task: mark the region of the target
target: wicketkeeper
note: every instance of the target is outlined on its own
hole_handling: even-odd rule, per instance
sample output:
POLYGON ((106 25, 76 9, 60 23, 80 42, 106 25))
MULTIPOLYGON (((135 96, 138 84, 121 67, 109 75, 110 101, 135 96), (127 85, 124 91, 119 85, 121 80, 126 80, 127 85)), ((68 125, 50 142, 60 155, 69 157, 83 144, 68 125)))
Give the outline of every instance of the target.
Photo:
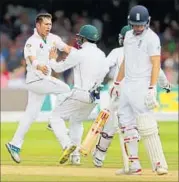
POLYGON ((74 74, 74 87, 69 94, 64 94, 64 100, 57 101, 54 111, 52 112, 52 116, 50 120, 50 123, 55 134, 57 138, 63 149, 63 153, 60 159, 60 164, 67 162, 71 155, 71 164, 80 164, 80 158, 79 147, 81 143, 81 139, 83 134, 83 121, 87 118, 95 106, 96 105, 95 100, 99 98, 99 93, 96 92, 97 87, 101 84, 106 74, 109 70, 108 65, 105 61, 105 56, 104 52, 97 47, 96 43, 99 39, 99 35, 98 31, 95 26, 89 25, 82 26, 78 35, 78 43, 82 48, 78 50, 76 49, 71 51, 67 58, 62 62, 51 61, 50 65, 54 71, 58 72, 62 72, 70 68, 73 68, 74 74), (70 125, 69 128, 69 134, 68 136, 65 124, 65 120, 69 120, 70 125))

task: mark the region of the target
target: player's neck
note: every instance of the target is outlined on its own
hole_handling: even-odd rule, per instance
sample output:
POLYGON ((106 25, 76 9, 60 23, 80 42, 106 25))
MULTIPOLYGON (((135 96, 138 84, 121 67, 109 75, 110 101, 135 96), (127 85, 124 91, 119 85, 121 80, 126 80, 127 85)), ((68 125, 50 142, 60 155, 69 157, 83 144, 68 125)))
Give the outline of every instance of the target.
POLYGON ((47 38, 48 37, 41 34, 40 35, 41 37, 44 42, 46 43, 47 38))
POLYGON ((44 42, 46 43, 47 38, 48 37, 42 34, 38 31, 37 32, 44 42))
POLYGON ((47 36, 41 36, 43 41, 44 41, 45 44, 47 41, 47 36))

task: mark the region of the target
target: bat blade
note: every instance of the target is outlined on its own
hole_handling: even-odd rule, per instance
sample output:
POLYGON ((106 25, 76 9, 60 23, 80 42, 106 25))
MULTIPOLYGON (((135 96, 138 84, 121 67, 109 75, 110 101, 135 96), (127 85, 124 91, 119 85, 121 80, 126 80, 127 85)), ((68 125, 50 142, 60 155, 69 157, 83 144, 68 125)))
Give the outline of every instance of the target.
POLYGON ((108 119, 110 115, 110 112, 109 111, 104 109, 104 110, 101 111, 96 119, 93 123, 87 135, 83 141, 80 149, 80 153, 84 156, 87 156, 91 151, 99 134, 102 130, 108 119))

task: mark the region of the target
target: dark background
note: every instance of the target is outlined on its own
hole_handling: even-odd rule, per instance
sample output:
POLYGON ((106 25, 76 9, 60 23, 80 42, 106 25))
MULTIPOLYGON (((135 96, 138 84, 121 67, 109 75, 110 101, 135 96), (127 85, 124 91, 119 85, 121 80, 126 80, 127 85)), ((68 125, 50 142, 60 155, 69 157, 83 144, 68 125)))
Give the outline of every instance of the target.
MULTIPOLYGON (((169 80, 174 83, 178 83, 178 60, 179 44, 178 46, 179 38, 179 0, 35 0, 3 0, 1 3, 1 14, 0 18, 1 24, 0 26, 1 30, 0 40, 1 46, 0 52, 1 56, 1 65, 3 68, 2 73, 12 73, 13 76, 20 78, 24 78, 25 66, 23 58, 23 48, 26 40, 33 32, 34 24, 34 20, 37 13, 46 11, 53 15, 53 27, 52 32, 58 35, 66 42, 71 45, 75 45, 75 35, 79 30, 80 27, 85 24, 94 24, 94 20, 97 20, 97 27, 101 34, 101 39, 98 45, 107 55, 114 48, 118 47, 118 35, 122 27, 128 23, 127 18, 129 10, 132 6, 138 4, 146 6, 148 8, 150 16, 152 17, 151 22, 151 28, 157 33, 161 40, 162 48, 161 64, 169 80), (61 14, 59 19, 57 14, 61 14), (15 70, 18 74, 14 75, 15 70), (11 4, 11 8, 9 8, 11 4)), ((63 75, 66 82, 69 82, 66 78, 69 72, 65 72, 63 75)))

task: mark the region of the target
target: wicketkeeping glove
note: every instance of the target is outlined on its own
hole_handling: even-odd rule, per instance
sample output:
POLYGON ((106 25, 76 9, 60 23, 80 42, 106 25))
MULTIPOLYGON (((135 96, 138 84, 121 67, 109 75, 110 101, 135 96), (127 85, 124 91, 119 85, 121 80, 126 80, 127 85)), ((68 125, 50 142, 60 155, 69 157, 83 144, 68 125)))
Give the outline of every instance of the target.
POLYGON ((101 85, 95 84, 89 91, 92 102, 96 101, 94 100, 99 100, 100 98, 100 90, 104 87, 102 86, 104 85, 100 84, 101 85))
POLYGON ((156 98, 157 94, 156 89, 155 87, 149 87, 149 89, 146 97, 145 98, 145 104, 147 108, 151 110, 155 108, 159 105, 156 98))
POLYGON ((168 82, 168 84, 166 86, 160 87, 163 88, 166 92, 167 93, 171 92, 172 88, 172 84, 168 82))

